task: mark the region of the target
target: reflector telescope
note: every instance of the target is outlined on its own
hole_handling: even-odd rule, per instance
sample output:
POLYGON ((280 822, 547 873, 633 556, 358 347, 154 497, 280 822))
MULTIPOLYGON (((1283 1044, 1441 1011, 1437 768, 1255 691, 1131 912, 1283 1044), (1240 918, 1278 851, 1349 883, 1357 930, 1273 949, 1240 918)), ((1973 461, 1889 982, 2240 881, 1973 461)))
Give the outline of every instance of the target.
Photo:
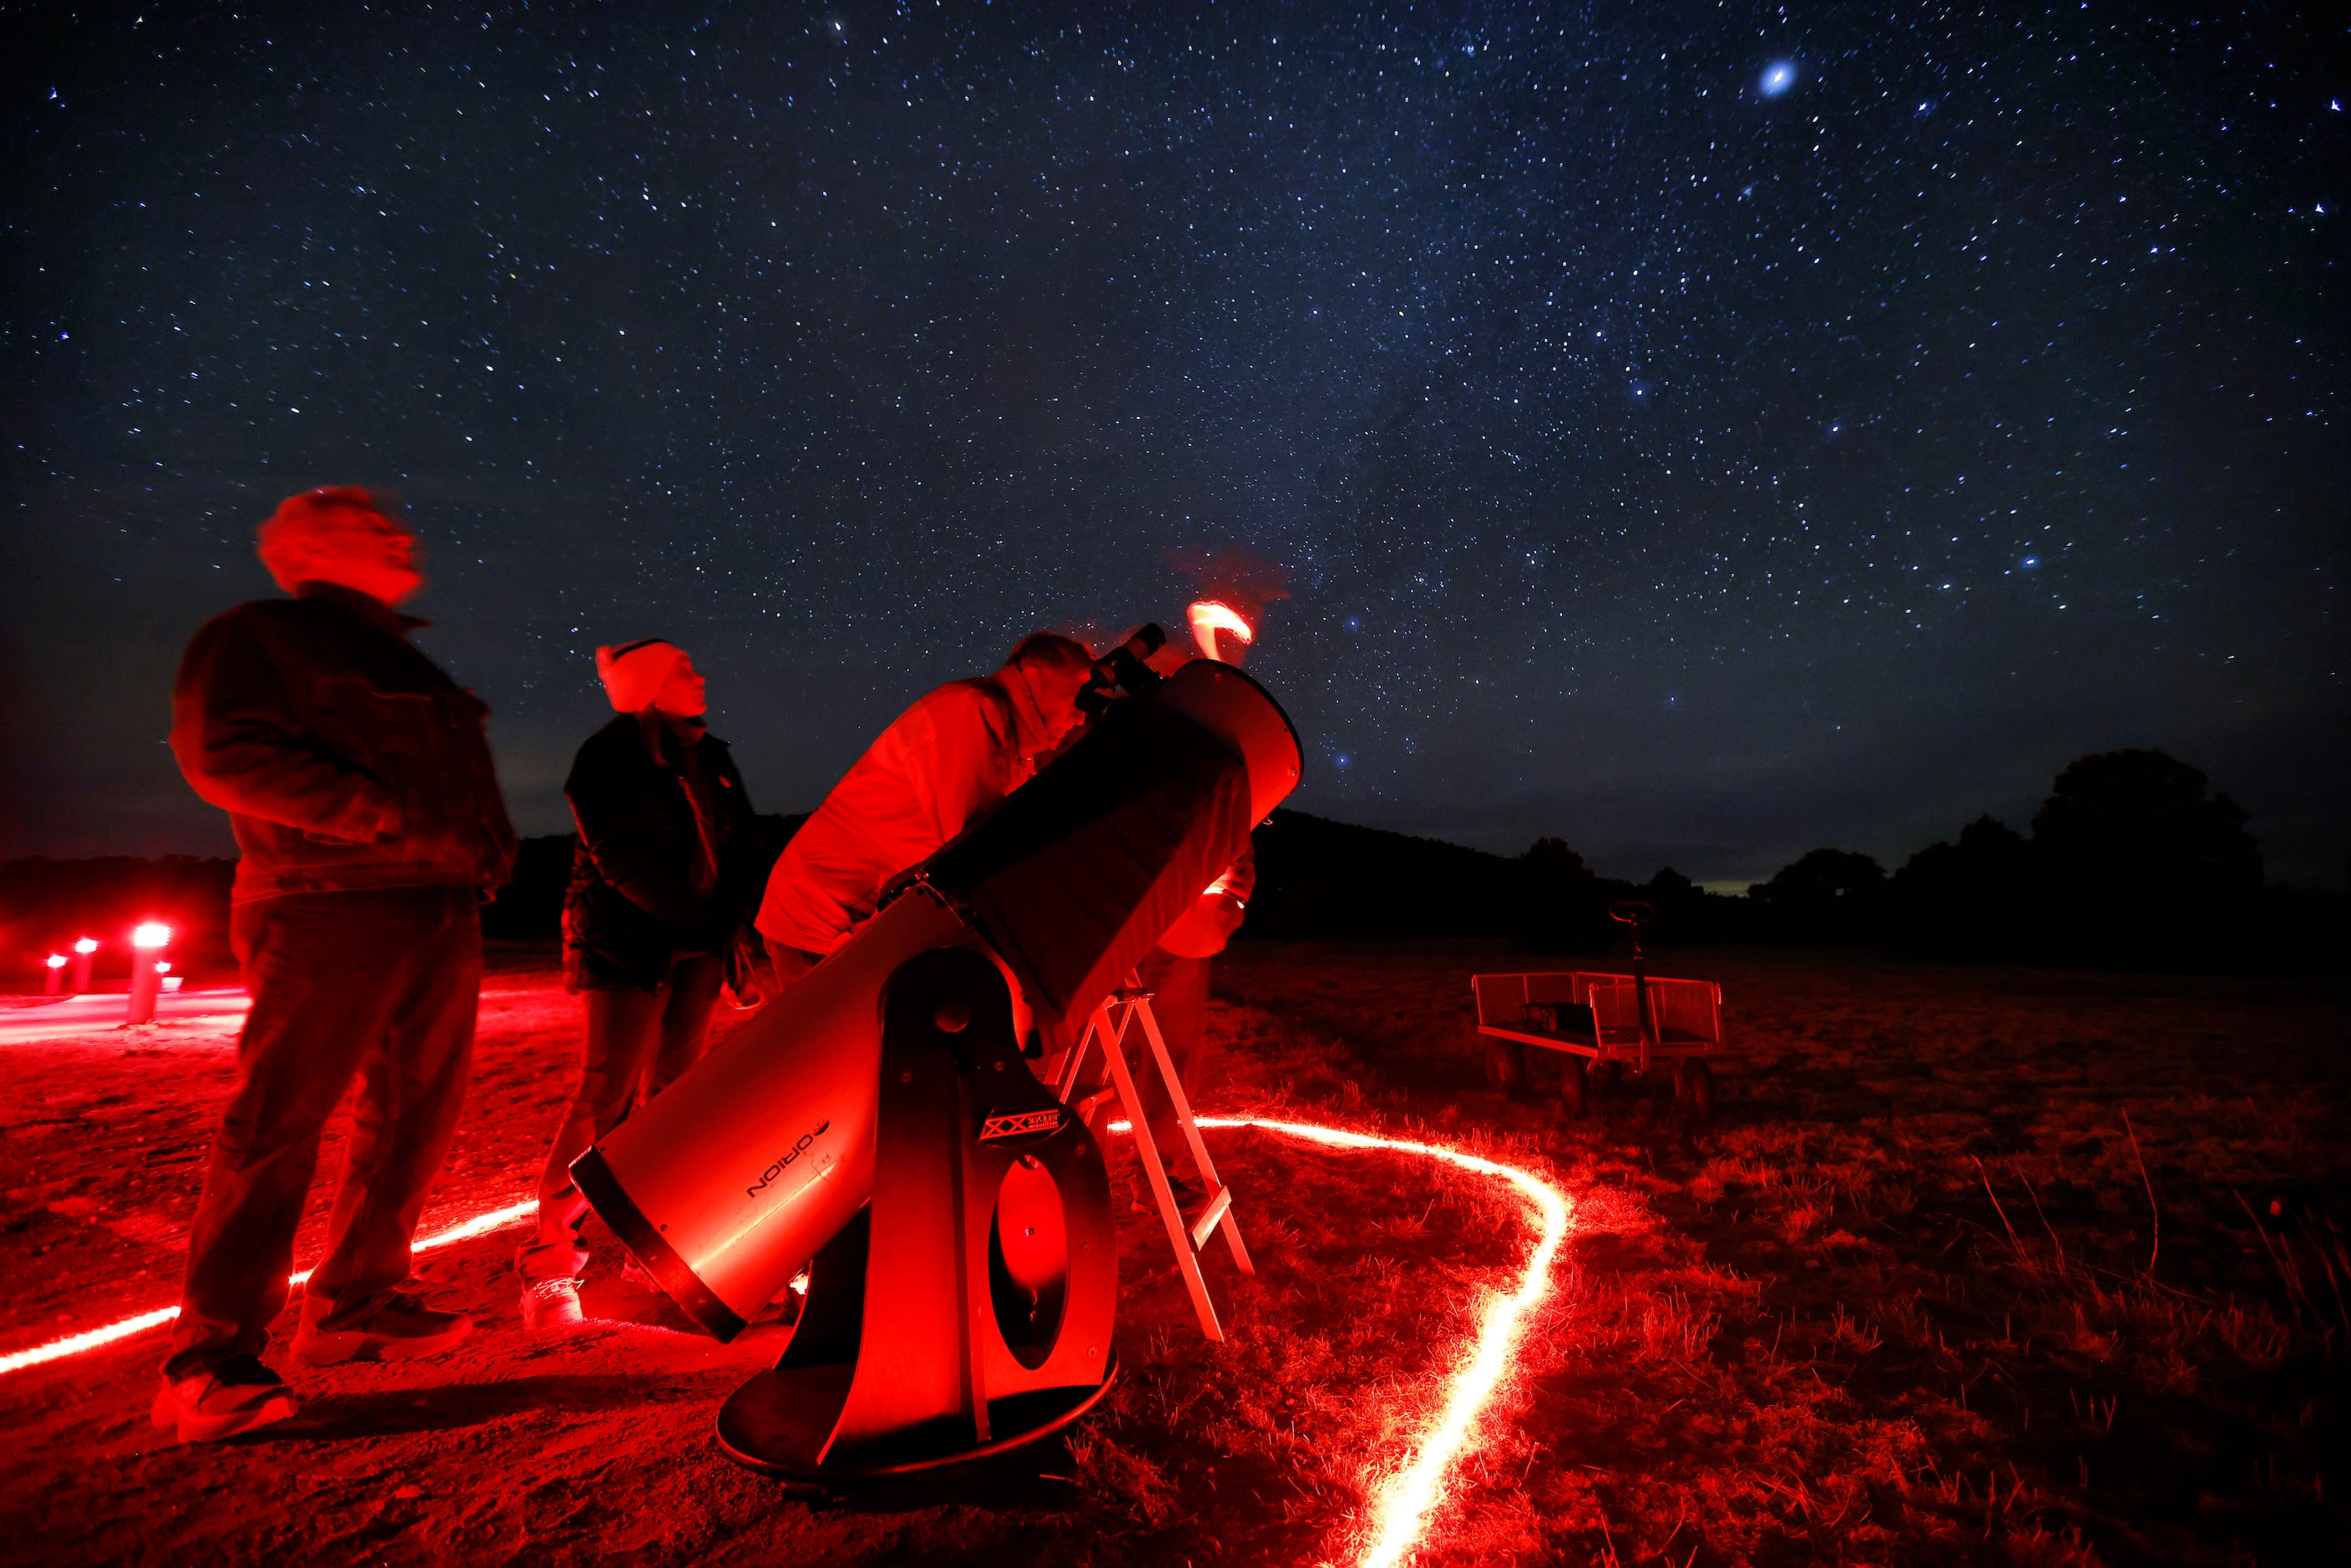
POLYGON ((939 1463, 1038 1437, 1081 1413, 1108 1384, 1115 1292, 1114 1237, 1101 1149, 1027 1066, 1074 1045, 1091 1012, 1246 847, 1249 832, 1298 783, 1301 755, 1288 718, 1254 680, 1203 660, 1186 665, 1148 695, 1114 701, 1038 777, 901 880, 901 890, 844 945, 572 1166, 581 1193, 663 1289, 716 1337, 731 1340, 807 1265, 809 1291, 783 1363, 738 1391, 721 1417, 721 1439, 742 1462, 806 1486, 939 1463))

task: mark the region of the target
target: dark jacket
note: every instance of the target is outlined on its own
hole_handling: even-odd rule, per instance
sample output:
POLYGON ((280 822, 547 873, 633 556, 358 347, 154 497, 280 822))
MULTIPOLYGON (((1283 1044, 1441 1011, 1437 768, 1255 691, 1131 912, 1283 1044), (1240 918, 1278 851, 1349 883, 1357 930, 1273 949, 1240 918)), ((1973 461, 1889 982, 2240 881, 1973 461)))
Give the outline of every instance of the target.
POLYGON ((405 638, 426 622, 399 614, 366 594, 331 585, 305 582, 293 598, 254 601, 227 612, 201 627, 183 656, 174 687, 172 748, 186 779, 203 799, 227 810, 242 852, 233 897, 240 903, 287 894, 424 886, 500 886, 508 877, 517 848, 484 733, 485 704, 455 685, 405 638))
POLYGON ((758 823, 726 743, 705 733, 690 747, 659 717, 621 715, 582 744, 565 786, 579 831, 563 918, 567 975, 572 989, 654 988, 665 981, 673 956, 681 953, 726 953, 743 928, 764 876, 758 823))

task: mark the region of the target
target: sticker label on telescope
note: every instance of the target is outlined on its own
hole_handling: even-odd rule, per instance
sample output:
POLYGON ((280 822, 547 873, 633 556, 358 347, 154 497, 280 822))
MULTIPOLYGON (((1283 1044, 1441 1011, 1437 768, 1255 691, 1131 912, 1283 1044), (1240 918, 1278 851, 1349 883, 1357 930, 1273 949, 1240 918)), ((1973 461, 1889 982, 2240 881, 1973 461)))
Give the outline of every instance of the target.
POLYGON ((801 1135, 778 1159, 765 1169, 756 1183, 747 1188, 747 1197, 756 1197, 809 1151, 818 1138, 829 1129, 829 1120, 801 1135))
POLYGON ((984 1121, 978 1135, 979 1141, 998 1141, 1050 1134, 1059 1129, 1063 1114, 1062 1108, 1057 1106, 1039 1111, 988 1115, 984 1121))

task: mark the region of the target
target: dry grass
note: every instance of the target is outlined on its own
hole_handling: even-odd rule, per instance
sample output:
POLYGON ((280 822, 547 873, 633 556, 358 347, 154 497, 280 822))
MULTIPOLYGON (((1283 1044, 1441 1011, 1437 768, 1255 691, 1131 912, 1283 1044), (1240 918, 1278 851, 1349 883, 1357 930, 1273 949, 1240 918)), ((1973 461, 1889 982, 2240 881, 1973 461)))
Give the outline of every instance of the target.
MULTIPOLYGON (((1422 1563, 2302 1563, 2342 1557, 2346 1348, 2345 1009, 2337 991, 2283 983, 2162 981, 1746 954, 1676 956, 1663 968, 1720 977, 1746 1064, 1726 1078, 1716 1129, 1692 1137, 1656 1094, 1630 1089, 1576 1125, 1487 1091, 1468 1023, 1468 974, 1524 966, 1500 948, 1242 946, 1220 966, 1213 1108, 1335 1119, 1462 1143, 1553 1172, 1576 1196, 1576 1228, 1518 1371, 1458 1469, 1422 1563)), ((1509 1190, 1403 1156, 1318 1151, 1259 1133, 1215 1135, 1260 1272, 1242 1282, 1212 1249, 1210 1273, 1231 1342, 1203 1343, 1153 1218, 1122 1212, 1121 1384, 1069 1442, 936 1491, 808 1510, 725 1461, 709 1440, 710 1411, 775 1345, 759 1330, 721 1348, 611 1279, 609 1246, 589 1284, 600 1331, 575 1342, 528 1341, 514 1325, 509 1233, 433 1255, 435 1290, 484 1313, 484 1331, 447 1362, 310 1375, 311 1411, 262 1442, 195 1452, 160 1446, 142 1421, 157 1348, 152 1339, 0 1385, 16 1461, 0 1497, 0 1561, 242 1561, 281 1556, 422 1562, 1176 1563, 1346 1562, 1367 1499, 1405 1451, 1491 1290, 1511 1282, 1532 1232, 1509 1190)), ((168 1299, 201 1143, 230 1075, 225 1050, 158 1039, 0 1056, 0 1223, 14 1266, 0 1283, 12 1343, 168 1299)), ((533 1173, 572 1051, 569 1005, 538 975, 493 988, 473 1099, 428 1222, 510 1199, 533 1173)))
POLYGON ((1453 950, 1249 948, 1225 967, 1224 986, 1252 1007, 1351 1042, 1352 1088, 1315 1092, 1395 1115, 1449 1102, 1546 1151, 1580 1195, 1572 1282, 1528 1392, 1525 1500, 1459 1520, 1438 1560, 1747 1563, 2294 1563, 2336 1559, 2350 1538, 2343 1501, 2351 1284, 2342 996, 2325 986, 1945 968, 1812 956, 1678 955, 1661 968, 1722 978, 1730 1025, 1748 1053, 1711 1134, 1690 1137, 1655 1094, 1607 1099, 1591 1122, 1562 1127, 1544 1105, 1507 1106, 1483 1090, 1466 1024, 1468 972, 1529 967, 1511 954, 1453 950))

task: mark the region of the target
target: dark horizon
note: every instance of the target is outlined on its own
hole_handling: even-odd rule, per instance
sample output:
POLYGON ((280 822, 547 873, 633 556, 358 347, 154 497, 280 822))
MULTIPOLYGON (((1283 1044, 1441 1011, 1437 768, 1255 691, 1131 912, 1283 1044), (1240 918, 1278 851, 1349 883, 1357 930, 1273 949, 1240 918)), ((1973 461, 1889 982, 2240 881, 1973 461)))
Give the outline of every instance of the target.
POLYGON ((1985 811, 2022 831, 2066 762, 2126 746, 2168 750, 2246 806, 2273 880, 2342 888, 2351 869, 2351 696, 2344 674, 2346 141, 2340 24, 2292 16, 2153 20, 2089 12, 1894 24, 1857 8, 1568 19, 1510 7, 1395 22, 1278 8, 1054 19, 1002 6, 950 20, 727 7, 590 28, 518 10, 474 18, 22 19, 7 68, 11 300, 0 323, 11 512, 0 566, 0 855, 231 852, 225 819, 186 789, 162 745, 176 653, 204 619, 267 591, 250 530, 284 493, 321 483, 395 492, 431 551, 421 645, 483 696, 517 826, 561 832, 570 753, 606 716, 590 650, 658 632, 692 649, 760 809, 805 811, 890 717, 931 685, 988 670, 1025 631, 1178 622, 1190 591, 1170 552, 1237 546, 1290 570, 1250 662, 1305 737, 1304 811, 1510 852, 1555 834, 1610 875, 1755 881, 1822 844, 1901 861, 1985 811))

